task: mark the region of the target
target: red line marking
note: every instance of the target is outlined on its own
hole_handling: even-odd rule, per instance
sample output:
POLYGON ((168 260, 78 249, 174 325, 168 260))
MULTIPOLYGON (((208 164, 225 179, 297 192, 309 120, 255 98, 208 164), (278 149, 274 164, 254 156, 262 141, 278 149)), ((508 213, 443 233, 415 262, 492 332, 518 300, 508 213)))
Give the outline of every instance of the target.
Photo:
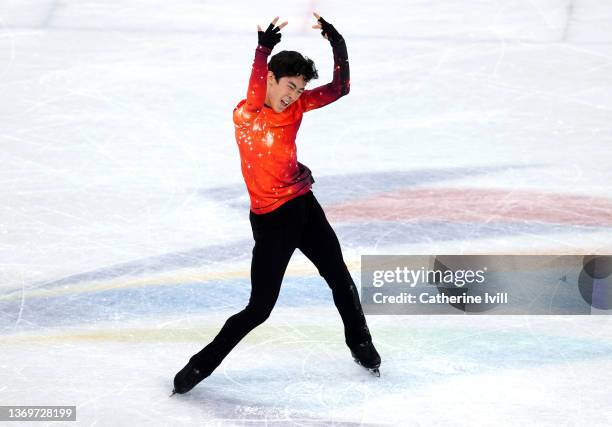
POLYGON ((342 222, 381 221, 414 222, 476 222, 480 223, 495 222, 532 222, 594 226, 612 226, 612 199, 577 195, 518 190, 463 188, 420 188, 381 193, 371 197, 330 206, 325 211, 332 220, 342 222))

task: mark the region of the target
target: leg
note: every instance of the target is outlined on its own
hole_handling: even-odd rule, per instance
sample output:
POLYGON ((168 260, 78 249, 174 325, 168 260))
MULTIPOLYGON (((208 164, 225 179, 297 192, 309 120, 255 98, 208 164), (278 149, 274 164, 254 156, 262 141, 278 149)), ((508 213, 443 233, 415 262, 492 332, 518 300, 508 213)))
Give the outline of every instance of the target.
POLYGON ((277 300, 283 276, 290 258, 295 248, 292 242, 279 237, 277 240, 265 238, 258 239, 255 244, 251 267, 251 294, 249 302, 243 310, 229 318, 212 342, 195 355, 191 357, 187 365, 174 377, 174 392, 183 394, 187 392, 212 373, 235 346, 253 329, 264 322, 269 316, 277 300))
POLYGON ((250 218, 255 242, 251 267, 251 294, 248 305, 240 312, 230 317, 213 341, 192 357, 187 365, 174 377, 174 393, 186 393, 215 370, 229 353, 249 332, 268 318, 277 300, 282 280, 289 261, 297 245, 306 216, 305 199, 298 197, 269 214, 257 215, 251 213, 250 218))
POLYGON ((212 372, 238 343, 252 330, 264 322, 269 316, 277 300, 285 271, 295 247, 295 243, 289 239, 270 235, 257 240, 254 247, 251 268, 251 293, 249 302, 243 310, 229 318, 213 341, 193 357, 196 364, 206 370, 212 372))
POLYGON ((277 300, 284 274, 290 259, 297 246, 306 215, 306 198, 298 197, 270 213, 261 215, 249 214, 255 243, 251 266, 251 293, 249 302, 243 310, 229 318, 213 341, 191 358, 192 362, 201 369, 203 375, 208 376, 222 361, 237 344, 253 329, 264 322, 269 316, 277 300))
POLYGON ((255 244, 251 267, 251 296, 248 304, 243 310, 229 318, 212 342, 195 355, 191 357, 187 365, 174 377, 174 393, 185 393, 189 391, 215 370, 234 347, 253 329, 264 322, 269 316, 276 302, 285 270, 295 247, 285 240, 259 239, 255 244))
POLYGON ((314 264, 331 289, 334 301, 344 325, 346 343, 350 347, 371 339, 368 327, 362 309, 357 290, 343 258, 340 245, 336 235, 326 218, 324 213, 316 198, 312 197, 313 202, 307 224, 303 232, 298 247, 314 264))

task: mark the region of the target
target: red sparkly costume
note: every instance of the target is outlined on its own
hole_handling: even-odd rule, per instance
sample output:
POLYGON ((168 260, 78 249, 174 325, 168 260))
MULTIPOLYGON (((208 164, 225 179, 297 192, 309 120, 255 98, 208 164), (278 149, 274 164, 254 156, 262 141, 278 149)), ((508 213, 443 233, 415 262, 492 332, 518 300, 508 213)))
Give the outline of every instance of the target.
POLYGON ((339 241, 310 187, 314 181, 308 168, 297 161, 295 138, 304 112, 329 104, 349 92, 349 69, 346 45, 342 37, 331 24, 316 15, 323 34, 331 43, 334 55, 334 75, 331 83, 302 93, 300 97, 279 114, 265 104, 267 85, 267 57, 273 48, 280 40, 280 27, 274 27, 277 17, 265 31, 258 31, 258 43, 246 100, 241 101, 234 110, 233 116, 243 175, 252 201, 249 216, 255 243, 251 265, 251 292, 247 306, 227 319, 223 327, 211 342, 190 358, 188 364, 174 377, 174 392, 182 394, 187 392, 212 373, 237 344, 250 332, 269 317, 277 301, 285 272, 294 251, 298 249, 312 262, 331 289, 334 303, 343 322, 345 339, 354 360, 374 373, 378 372, 381 359, 374 346, 361 305, 357 288, 344 261, 339 241))
POLYGON ((250 197, 250 209, 253 213, 260 214, 271 212, 288 201, 309 191, 314 181, 309 168, 297 161, 296 137, 304 112, 325 106, 349 92, 350 86, 346 48, 343 44, 338 47, 334 46, 334 68, 333 79, 331 83, 309 90, 305 90, 299 98, 279 114, 265 104, 267 85, 267 58, 272 50, 260 45, 256 48, 253 66, 246 98, 238 103, 233 113, 236 140, 239 148, 242 172, 250 197))

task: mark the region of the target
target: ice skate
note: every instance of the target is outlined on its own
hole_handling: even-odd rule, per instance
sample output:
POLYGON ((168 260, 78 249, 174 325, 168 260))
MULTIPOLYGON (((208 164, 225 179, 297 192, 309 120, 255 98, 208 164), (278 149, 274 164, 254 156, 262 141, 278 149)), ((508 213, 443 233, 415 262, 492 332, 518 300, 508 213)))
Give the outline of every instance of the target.
POLYGON ((183 394, 188 392, 194 388, 198 384, 212 373, 212 371, 203 369, 197 365, 190 359, 186 366, 180 371, 176 375, 174 379, 174 388, 170 397, 171 397, 175 394, 183 394))
POLYGON ((381 359, 372 342, 369 340, 354 346, 350 347, 352 356, 355 362, 369 371, 373 375, 380 378, 380 373, 379 368, 381 363, 381 359))

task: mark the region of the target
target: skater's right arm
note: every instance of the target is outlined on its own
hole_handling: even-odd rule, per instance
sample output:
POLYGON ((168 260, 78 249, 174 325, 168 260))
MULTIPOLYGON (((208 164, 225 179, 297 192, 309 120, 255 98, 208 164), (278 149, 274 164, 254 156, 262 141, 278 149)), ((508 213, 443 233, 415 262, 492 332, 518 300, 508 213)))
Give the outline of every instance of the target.
POLYGON ((288 23, 285 22, 276 27, 276 22, 280 19, 276 16, 264 32, 258 24, 258 45, 256 49, 245 104, 236 112, 245 122, 257 115, 263 107, 265 101, 267 89, 267 59, 276 44, 280 41, 281 37, 280 30, 288 23))
POLYGON ((259 44, 256 49, 246 97, 245 110, 256 113, 260 111, 264 104, 266 93, 267 61, 267 59, 271 52, 271 49, 259 44))

